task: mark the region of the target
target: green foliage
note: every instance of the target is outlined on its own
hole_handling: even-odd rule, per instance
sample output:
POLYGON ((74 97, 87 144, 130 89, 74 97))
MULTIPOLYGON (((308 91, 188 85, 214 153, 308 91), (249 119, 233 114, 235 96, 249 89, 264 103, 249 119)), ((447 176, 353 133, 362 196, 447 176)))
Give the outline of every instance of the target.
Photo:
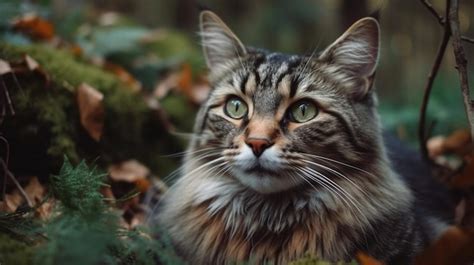
POLYGON ((28 265, 33 263, 34 255, 34 247, 31 246, 21 241, 15 239, 6 234, 0 234, 0 263, 3 264, 28 265))
POLYGON ((63 206, 63 210, 65 214, 70 214, 74 215, 76 213, 83 217, 88 217, 99 216, 105 208, 102 194, 98 192, 103 183, 106 174, 100 174, 96 172, 96 168, 90 169, 83 160, 75 169, 65 156, 63 165, 58 176, 53 176, 51 180, 52 185, 56 198, 60 200, 63 206))
POLYGON ((180 264, 180 260, 175 254, 169 241, 152 239, 143 229, 125 230, 119 226, 120 220, 118 215, 108 206, 99 190, 103 184, 104 174, 98 173, 95 167, 90 169, 83 160, 74 168, 66 157, 58 176, 52 176, 51 182, 54 193, 60 204, 53 213, 53 217, 45 226, 43 230, 48 239, 46 243, 40 246, 36 253, 36 263, 41 264, 149 264, 155 264, 158 260, 163 264, 180 264))

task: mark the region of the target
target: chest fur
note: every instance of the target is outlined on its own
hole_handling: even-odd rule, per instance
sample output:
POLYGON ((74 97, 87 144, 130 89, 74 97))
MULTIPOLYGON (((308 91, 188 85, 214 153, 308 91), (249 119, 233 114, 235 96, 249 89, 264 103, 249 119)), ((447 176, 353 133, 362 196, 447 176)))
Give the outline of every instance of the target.
POLYGON ((265 262, 272 262, 276 264, 286 264, 307 254, 333 260, 339 260, 348 256, 351 252, 354 241, 359 239, 364 225, 363 221, 355 218, 355 214, 342 204, 337 202, 331 203, 332 197, 319 198, 313 194, 291 194, 260 197, 240 191, 231 196, 230 194, 200 200, 198 196, 184 204, 174 204, 175 208, 169 209, 164 214, 168 220, 164 222, 168 227, 174 241, 184 254, 199 264, 221 264, 235 262, 249 261, 253 264, 261 264, 265 262))

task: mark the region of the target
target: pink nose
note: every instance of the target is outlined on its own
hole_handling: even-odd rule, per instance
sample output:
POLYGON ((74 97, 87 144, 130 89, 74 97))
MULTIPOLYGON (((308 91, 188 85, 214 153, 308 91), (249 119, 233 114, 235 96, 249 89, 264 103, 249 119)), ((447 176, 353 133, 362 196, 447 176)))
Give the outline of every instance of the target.
POLYGON ((245 142, 252 150, 256 157, 259 157, 264 151, 266 149, 272 145, 274 143, 271 143, 268 139, 262 138, 248 138, 245 142))

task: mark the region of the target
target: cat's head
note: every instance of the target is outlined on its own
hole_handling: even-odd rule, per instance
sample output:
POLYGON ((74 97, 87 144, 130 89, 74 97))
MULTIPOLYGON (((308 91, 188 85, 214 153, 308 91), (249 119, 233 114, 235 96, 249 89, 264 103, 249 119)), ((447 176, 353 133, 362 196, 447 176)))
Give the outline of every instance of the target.
MULTIPOLYGON (((311 185, 323 176, 330 178, 339 176, 343 164, 360 166, 377 158, 380 142, 380 127, 375 109, 376 99, 373 90, 373 79, 379 54, 379 26, 377 21, 371 18, 364 18, 355 23, 331 45, 321 52, 303 56, 268 52, 245 46, 217 15, 209 11, 204 11, 200 15, 202 43, 212 88, 208 99, 202 107, 196 120, 194 150, 208 150, 195 157, 213 169, 206 172, 212 175, 224 172, 240 183, 261 193, 270 193, 289 189, 301 185, 311 185)), ((313 42, 315 37, 308 35, 308 41, 313 42)))

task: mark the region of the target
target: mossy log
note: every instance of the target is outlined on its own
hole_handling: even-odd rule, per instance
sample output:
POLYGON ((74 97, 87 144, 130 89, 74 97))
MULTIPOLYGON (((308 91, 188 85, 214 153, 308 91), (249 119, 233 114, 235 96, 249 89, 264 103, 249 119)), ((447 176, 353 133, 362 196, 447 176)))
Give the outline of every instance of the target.
POLYGON ((175 167, 175 163, 161 155, 177 152, 182 148, 180 142, 170 135, 156 111, 147 106, 142 94, 134 92, 116 76, 64 50, 54 49, 49 46, 39 45, 15 46, 0 42, 0 58, 9 62, 19 62, 26 54, 38 62, 41 71, 23 71, 14 73, 18 83, 14 79, 12 74, 3 75, 2 78, 11 96, 16 115, 7 117, 0 126, 0 130, 10 144, 10 169, 17 175, 37 175, 43 180, 51 174, 57 173, 65 154, 75 163, 84 158, 90 161, 95 160, 101 166, 132 158, 139 160, 149 167, 154 173, 165 174, 175 167), (105 121, 101 140, 97 142, 90 137, 80 123, 79 114, 75 92, 77 87, 85 82, 104 94, 105 121))

